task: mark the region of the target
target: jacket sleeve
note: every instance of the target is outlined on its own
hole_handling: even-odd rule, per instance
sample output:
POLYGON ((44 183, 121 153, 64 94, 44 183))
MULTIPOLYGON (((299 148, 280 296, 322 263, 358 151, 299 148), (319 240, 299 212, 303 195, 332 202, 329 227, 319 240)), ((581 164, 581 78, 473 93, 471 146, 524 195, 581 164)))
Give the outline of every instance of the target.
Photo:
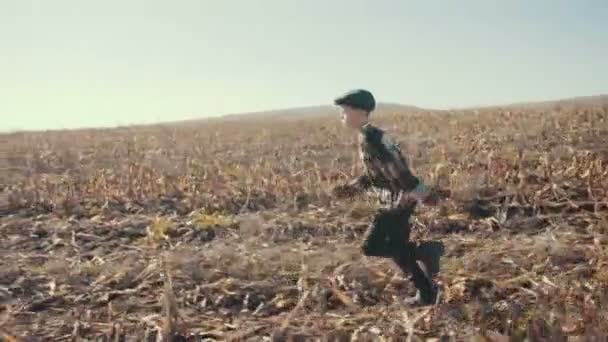
POLYGON ((343 185, 339 185, 332 190, 333 194, 341 198, 346 197, 352 197, 357 195, 363 192, 368 189, 371 185, 371 181, 367 175, 362 175, 343 185))
POLYGON ((388 149, 392 157, 387 166, 396 181, 404 191, 408 192, 414 190, 418 186, 420 182, 418 178, 413 175, 405 159, 401 153, 399 148, 397 146, 388 149))
POLYGON ((382 170, 382 172, 391 183, 403 191, 409 192, 415 189, 420 183, 419 179, 413 175, 406 160, 402 154, 398 144, 383 134, 383 136, 378 139, 374 139, 374 145, 377 152, 378 163, 382 170))

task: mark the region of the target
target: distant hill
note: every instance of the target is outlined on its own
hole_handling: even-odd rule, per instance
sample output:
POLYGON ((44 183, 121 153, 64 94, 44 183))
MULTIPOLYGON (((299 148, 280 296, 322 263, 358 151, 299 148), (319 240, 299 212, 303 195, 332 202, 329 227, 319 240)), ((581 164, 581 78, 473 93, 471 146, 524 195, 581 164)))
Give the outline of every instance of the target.
MULTIPOLYGON (((339 111, 337 107, 330 105, 324 105, 320 106, 299 107, 273 110, 266 111, 228 114, 216 117, 217 120, 226 120, 248 118, 275 118, 290 119, 313 118, 318 118, 337 115, 339 111)), ((390 103, 379 103, 375 112, 380 114, 389 113, 405 113, 425 110, 415 106, 390 103)))
MULTIPOLYGON (((180 126, 186 124, 199 124, 207 122, 230 121, 234 121, 242 119, 267 119, 298 120, 304 118, 314 118, 333 117, 337 118, 339 111, 334 105, 321 105, 319 106, 298 107, 263 111, 228 114, 210 117, 203 117, 196 119, 161 122, 153 124, 135 124, 120 126, 97 128, 92 127, 88 128, 84 128, 64 129, 69 131, 88 130, 98 130, 119 129, 127 127, 131 129, 138 127, 160 126, 180 126)), ((560 99, 495 105, 454 108, 452 110, 499 109, 518 109, 551 110, 559 106, 567 110, 580 106, 608 106, 608 94, 598 94, 600 95, 580 96, 560 99)), ((378 103, 375 115, 392 114, 404 114, 431 111, 444 112, 451 109, 444 109, 424 108, 411 105, 405 105, 393 103, 378 103)), ((2 134, 18 132, 28 132, 28 130, 16 130, 9 132, 2 132, 2 134)), ((49 131, 63 131, 61 129, 49 131)))
MULTIPOLYGON (((471 108, 474 109, 508 108, 531 109, 541 110, 546 109, 552 109, 558 106, 572 107, 573 106, 601 106, 608 105, 608 94, 598 94, 600 95, 582 96, 550 100, 506 104, 502 105, 482 106, 471 108)), ((469 109, 468 107, 463 109, 469 109)))
MULTIPOLYGON (((268 119, 273 118, 289 119, 318 118, 338 115, 338 110, 335 106, 329 105, 315 106, 290 108, 256 112, 239 113, 223 115, 210 119, 202 119, 205 120, 234 120, 248 118, 268 119)), ((464 110, 471 109, 513 108, 542 110, 545 109, 552 109, 559 105, 567 107, 582 105, 589 106, 599 106, 608 105, 608 94, 600 94, 602 95, 583 96, 552 100, 516 103, 497 105, 482 106, 459 108, 464 110)), ((402 113, 404 114, 430 110, 437 111, 445 111, 431 108, 424 108, 411 105, 405 105, 393 103, 379 103, 375 112, 378 115, 397 113, 402 113)))

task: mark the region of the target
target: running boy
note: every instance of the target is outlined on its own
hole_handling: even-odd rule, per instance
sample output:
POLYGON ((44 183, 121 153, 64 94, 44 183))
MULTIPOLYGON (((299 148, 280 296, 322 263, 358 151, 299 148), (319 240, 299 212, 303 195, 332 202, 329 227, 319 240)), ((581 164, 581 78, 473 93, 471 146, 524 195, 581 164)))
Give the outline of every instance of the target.
POLYGON ((344 125, 359 132, 359 154, 365 169, 365 173, 347 184, 334 187, 334 195, 341 198, 353 196, 371 188, 388 191, 390 195, 390 208, 383 210, 375 216, 367 232, 362 248, 364 255, 391 258, 403 272, 409 273, 417 291, 417 296, 406 301, 413 303, 433 304, 436 300, 436 290, 428 276, 421 269, 416 261, 415 245, 409 241, 410 229, 409 218, 418 203, 428 203, 431 197, 423 182, 413 175, 409 168, 406 160, 401 153, 399 145, 387 136, 384 131, 369 123, 370 114, 375 110, 376 104, 374 96, 368 90, 358 89, 346 93, 334 100, 334 104, 342 108, 342 121, 344 125))

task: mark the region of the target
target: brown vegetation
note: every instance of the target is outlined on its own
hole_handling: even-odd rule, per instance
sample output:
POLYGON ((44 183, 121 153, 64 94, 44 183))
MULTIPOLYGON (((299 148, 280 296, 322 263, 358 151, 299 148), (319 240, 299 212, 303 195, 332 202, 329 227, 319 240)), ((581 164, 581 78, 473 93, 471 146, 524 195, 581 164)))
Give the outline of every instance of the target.
POLYGON ((77 337, 153 341, 158 336, 196 336, 219 340, 261 340, 265 335, 277 340, 320 338, 330 341, 394 339, 491 340, 565 341, 567 336, 583 341, 608 339, 608 107, 561 107, 557 109, 495 109, 455 112, 420 111, 415 113, 383 115, 374 119, 401 141, 414 170, 427 181, 451 193, 438 207, 418 207, 413 234, 414 239, 443 241, 445 249, 437 279, 443 290, 437 306, 414 308, 400 304, 400 298, 413 294, 413 286, 390 262, 361 256, 358 243, 376 204, 366 198, 348 202, 331 199, 330 188, 359 173, 354 136, 340 128, 336 118, 217 121, 166 126, 37 133, 18 133, 3 135, 8 172, 2 172, 0 238, 0 332, 27 340, 73 340, 77 337))

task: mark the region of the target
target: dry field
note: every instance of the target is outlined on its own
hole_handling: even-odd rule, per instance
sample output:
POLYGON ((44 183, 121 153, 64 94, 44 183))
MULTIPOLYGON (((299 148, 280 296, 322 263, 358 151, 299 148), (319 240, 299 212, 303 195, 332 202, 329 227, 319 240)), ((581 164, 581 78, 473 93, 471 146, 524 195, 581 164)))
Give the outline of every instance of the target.
POLYGON ((359 248, 360 239, 376 205, 370 197, 339 201, 331 197, 330 189, 360 172, 355 149, 355 136, 340 127, 336 117, 327 119, 216 121, 118 129, 6 134, 1 137, 5 162, 1 176, 0 261, 0 329, 6 336, 1 341, 68 341, 153 341, 171 335, 175 341, 193 340, 458 341, 607 341, 608 333, 608 106, 544 109, 400 113, 380 115, 373 120, 400 140, 417 175, 450 194, 436 207, 417 207, 412 238, 445 244, 436 279, 443 291, 436 306, 408 307, 399 300, 414 293, 413 285, 387 260, 362 257, 359 248))

